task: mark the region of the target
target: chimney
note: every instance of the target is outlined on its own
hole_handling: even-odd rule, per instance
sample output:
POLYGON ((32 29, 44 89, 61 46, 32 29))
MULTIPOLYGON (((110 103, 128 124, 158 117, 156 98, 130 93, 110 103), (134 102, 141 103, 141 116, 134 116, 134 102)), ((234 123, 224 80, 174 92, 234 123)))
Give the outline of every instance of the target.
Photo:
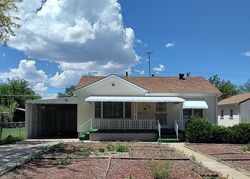
POLYGON ((186 76, 182 73, 179 74, 179 79, 180 79, 184 80, 184 76, 186 76))
POLYGON ((125 76, 128 77, 128 72, 126 72, 125 76))

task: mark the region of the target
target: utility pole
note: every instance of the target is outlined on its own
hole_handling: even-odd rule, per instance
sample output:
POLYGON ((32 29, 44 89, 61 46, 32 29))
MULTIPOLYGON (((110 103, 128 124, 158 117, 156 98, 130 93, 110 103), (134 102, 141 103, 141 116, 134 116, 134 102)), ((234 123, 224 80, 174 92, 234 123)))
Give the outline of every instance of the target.
POLYGON ((148 65, 149 69, 149 76, 151 76, 151 56, 152 52, 150 51, 146 52, 146 53, 148 56, 148 61, 149 67, 148 65))

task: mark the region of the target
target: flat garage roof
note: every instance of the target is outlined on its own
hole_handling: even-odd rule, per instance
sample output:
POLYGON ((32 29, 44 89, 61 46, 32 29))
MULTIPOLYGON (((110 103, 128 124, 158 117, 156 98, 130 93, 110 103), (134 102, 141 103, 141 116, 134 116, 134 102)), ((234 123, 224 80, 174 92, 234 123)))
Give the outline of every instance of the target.
POLYGON ((25 102, 28 104, 77 104, 77 99, 74 95, 73 97, 65 97, 52 99, 48 99, 34 100, 29 100, 25 102))

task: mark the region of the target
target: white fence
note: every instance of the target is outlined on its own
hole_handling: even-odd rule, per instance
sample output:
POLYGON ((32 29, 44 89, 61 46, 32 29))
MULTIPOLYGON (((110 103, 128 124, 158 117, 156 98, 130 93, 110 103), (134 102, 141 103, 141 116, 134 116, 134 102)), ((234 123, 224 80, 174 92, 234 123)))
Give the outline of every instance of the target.
POLYGON ((158 126, 159 122, 158 120, 134 120, 124 119, 126 120, 120 119, 93 119, 92 122, 92 128, 97 129, 102 129, 121 130, 158 130, 158 126))

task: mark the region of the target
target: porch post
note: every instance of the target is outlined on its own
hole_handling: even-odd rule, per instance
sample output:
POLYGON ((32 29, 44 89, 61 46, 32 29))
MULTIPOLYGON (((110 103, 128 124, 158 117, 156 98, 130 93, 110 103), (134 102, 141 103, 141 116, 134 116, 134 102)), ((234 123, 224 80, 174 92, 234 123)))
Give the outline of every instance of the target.
POLYGON ((134 102, 134 120, 137 120, 137 104, 138 103, 134 102))

